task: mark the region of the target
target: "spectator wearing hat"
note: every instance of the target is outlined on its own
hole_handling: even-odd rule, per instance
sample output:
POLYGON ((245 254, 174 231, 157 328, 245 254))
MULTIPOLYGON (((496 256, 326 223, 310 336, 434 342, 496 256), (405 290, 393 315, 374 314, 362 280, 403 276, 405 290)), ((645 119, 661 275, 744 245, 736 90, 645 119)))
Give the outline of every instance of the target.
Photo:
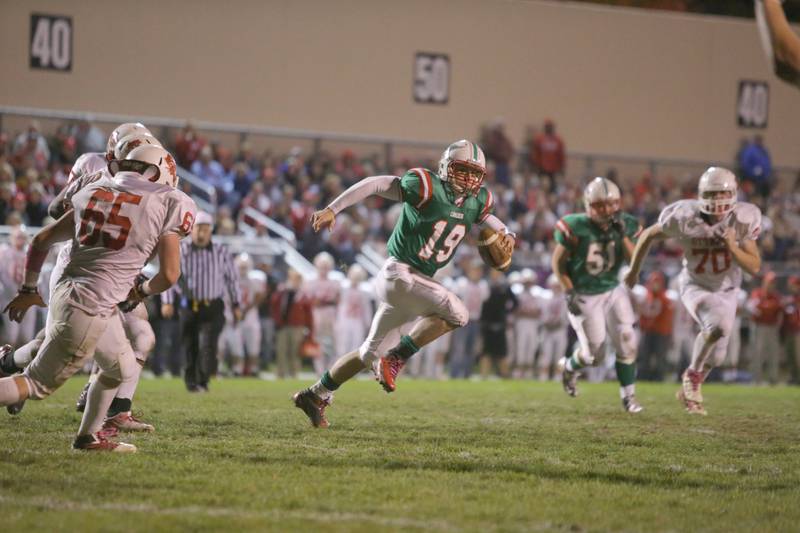
POLYGON ((788 294, 783 298, 782 315, 782 322, 784 345, 792 375, 792 382, 796 385, 800 385, 800 276, 793 275, 788 278, 787 289, 788 294))
POLYGON ((761 287, 754 289, 751 294, 748 304, 748 308, 754 324, 754 339, 751 357, 751 373, 755 382, 763 383, 763 367, 766 362, 769 382, 773 384, 777 383, 780 360, 781 346, 779 340, 779 333, 783 308, 780 295, 776 289, 776 276, 774 272, 770 271, 764 275, 761 287))
POLYGON ((565 162, 565 150, 564 143, 560 136, 556 133, 556 128, 555 124, 552 120, 547 119, 544 124, 544 131, 535 136, 533 140, 533 145, 530 151, 531 162, 534 168, 542 178, 547 180, 548 184, 546 190, 553 191, 555 186, 555 179, 564 174, 565 162))
POLYGON ((217 371, 218 340, 225 323, 225 309, 224 296, 228 296, 235 322, 241 321, 239 275, 227 246, 212 241, 213 216, 201 211, 196 218, 190 241, 182 241, 181 246, 181 275, 176 286, 164 293, 162 300, 162 316, 168 320, 174 313, 174 305, 179 292, 181 299, 180 319, 183 342, 186 352, 185 385, 190 392, 208 392, 209 380, 217 371))

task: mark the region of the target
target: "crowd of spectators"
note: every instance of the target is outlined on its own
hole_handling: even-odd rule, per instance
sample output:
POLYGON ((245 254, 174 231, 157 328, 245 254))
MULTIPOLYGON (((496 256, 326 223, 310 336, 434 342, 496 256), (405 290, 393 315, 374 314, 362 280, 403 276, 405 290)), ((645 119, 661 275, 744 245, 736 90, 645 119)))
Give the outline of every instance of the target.
MULTIPOLYGON (((334 155, 323 150, 313 153, 295 147, 284 154, 267 149, 259 153, 246 138, 235 147, 212 142, 190 125, 163 140, 184 167, 214 189, 217 203, 215 233, 236 234, 247 224, 262 233, 268 233, 249 208, 278 222, 296 234, 298 250, 310 260, 321 252, 331 253, 339 270, 346 270, 366 244, 381 253, 402 207, 375 196, 341 214, 334 232, 313 233, 308 222, 311 213, 328 203, 350 185, 368 175, 387 173, 401 175, 409 168, 422 165, 436 170, 438 160, 401 160, 387 166, 380 155, 358 155, 350 149, 334 155)), ((582 184, 565 179, 565 143, 557 133, 555 122, 546 119, 540 132, 530 128, 521 147, 515 147, 500 118, 481 129, 479 138, 489 160, 487 182, 495 192, 497 214, 519 237, 514 269, 529 268, 534 277, 528 281, 543 288, 550 273, 549 261, 554 224, 562 215, 582 209, 582 184)), ((64 123, 47 136, 34 121, 21 133, 0 132, 0 220, 8 225, 25 224, 38 227, 46 221, 46 207, 53 195, 64 185, 74 158, 85 151, 104 151, 106 134, 89 122, 64 123)), ((740 197, 758 204, 765 216, 760 244, 765 259, 785 274, 799 270, 800 179, 776 186, 769 154, 759 137, 743 142, 735 164, 741 179, 740 197)), ((612 168, 605 174, 619 183, 624 192, 623 209, 637 216, 644 226, 655 222, 661 209, 670 202, 696 195, 696 176, 651 175, 621 176, 612 168)), ((680 251, 668 242, 656 250, 654 264, 667 278, 653 284, 664 288, 678 271, 680 251)), ((462 246, 447 276, 468 281, 476 258, 473 246, 462 246)), ((644 317, 642 341, 654 346, 664 345, 670 336, 664 323, 644 317)), ((277 295, 291 285, 282 285, 287 273, 274 270, 268 274, 277 295)), ((435 361, 460 361, 464 355, 435 347, 435 361)), ((643 359, 643 372, 657 378, 665 376, 665 370, 643 359)), ((797 288, 796 278, 789 283, 781 274, 780 287, 797 288)), ((752 304, 753 329, 759 322, 756 304, 752 304)), ((267 320, 271 312, 265 308, 260 318, 267 320)), ((191 193, 191 184, 184 180, 182 185, 191 193)), ((499 366, 499 373, 509 373, 508 367, 499 366)), ((647 298, 640 310, 646 316, 647 298)), ((460 339, 453 339, 454 347, 463 344, 460 339)), ((761 285, 761 279, 752 281, 751 286, 761 285)), ((765 335, 760 334, 753 342, 761 342, 765 335)), ((786 327, 799 328, 789 320, 786 327)))

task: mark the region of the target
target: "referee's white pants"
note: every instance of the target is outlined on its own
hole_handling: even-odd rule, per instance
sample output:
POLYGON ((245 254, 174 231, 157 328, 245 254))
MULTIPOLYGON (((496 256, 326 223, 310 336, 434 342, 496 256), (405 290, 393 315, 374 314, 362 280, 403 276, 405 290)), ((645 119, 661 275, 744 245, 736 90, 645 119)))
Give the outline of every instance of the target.
POLYGON ((408 265, 390 257, 384 265, 376 278, 376 290, 380 303, 374 317, 367 337, 359 349, 360 357, 366 366, 371 366, 376 357, 381 343, 388 334, 397 328, 419 317, 438 316, 450 324, 459 327, 465 325, 469 318, 468 312, 462 301, 453 293, 433 279, 418 272, 408 265))

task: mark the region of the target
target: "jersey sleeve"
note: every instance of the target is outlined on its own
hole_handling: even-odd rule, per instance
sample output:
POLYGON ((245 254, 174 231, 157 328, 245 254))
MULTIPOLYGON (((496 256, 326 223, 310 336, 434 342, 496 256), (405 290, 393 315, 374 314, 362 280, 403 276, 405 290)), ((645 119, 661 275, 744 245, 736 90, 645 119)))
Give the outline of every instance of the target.
POLYGON ((403 201, 411 205, 417 209, 422 209, 430 201, 433 196, 433 181, 429 170, 421 168, 415 168, 410 170, 401 178, 400 185, 403 201))
POLYGON ((478 197, 480 208, 476 223, 480 224, 484 222, 488 217, 494 213, 495 203, 493 194, 489 189, 482 187, 479 192, 478 197))
POLYGON ((659 216, 658 223, 665 234, 669 237, 677 237, 681 232, 682 211, 680 202, 676 202, 666 207, 659 216))
POLYGON ((753 205, 749 205, 747 210, 739 216, 737 221, 745 227, 744 235, 743 238, 749 240, 757 240, 761 232, 762 216, 760 209, 753 205))
POLYGON ((564 217, 557 222, 555 226, 554 237, 555 241, 560 244, 571 250, 577 243, 577 237, 576 237, 568 219, 564 217))
POLYGON ((626 234, 632 242, 636 242, 637 239, 642 230, 642 226, 639 221, 636 217, 627 213, 623 213, 623 219, 625 236, 626 234))
POLYGON ((161 235, 176 234, 181 238, 190 234, 195 220, 197 208, 195 202, 185 194, 179 191, 175 191, 168 196, 167 214, 161 235))

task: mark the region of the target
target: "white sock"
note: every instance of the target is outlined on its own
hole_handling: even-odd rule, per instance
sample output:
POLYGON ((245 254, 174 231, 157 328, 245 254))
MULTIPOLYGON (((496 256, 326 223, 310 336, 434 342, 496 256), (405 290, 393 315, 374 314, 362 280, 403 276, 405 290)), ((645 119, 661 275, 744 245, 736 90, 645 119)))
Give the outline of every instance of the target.
POLYGON ((20 393, 18 385, 17 385, 14 377, 8 377, 0 379, 0 405, 5 406, 14 404, 20 402, 20 393))
POLYGON ((93 434, 101 429, 105 419, 108 410, 119 389, 119 384, 112 387, 105 384, 103 379, 95 379, 92 383, 88 392, 87 403, 79 429, 78 435, 93 434))
POLYGON ((628 396, 634 395, 635 393, 635 384, 630 384, 632 385, 622 386, 620 388, 620 395, 623 399, 628 396))
POLYGON ((320 398, 324 400, 329 398, 333 395, 333 391, 330 390, 323 385, 319 379, 315 384, 310 387, 310 390, 320 398))
POLYGON ((128 380, 122 382, 119 387, 116 397, 124 399, 128 399, 132 400, 138 385, 143 366, 142 365, 144 364, 137 360, 134 370, 134 375, 128 380))

